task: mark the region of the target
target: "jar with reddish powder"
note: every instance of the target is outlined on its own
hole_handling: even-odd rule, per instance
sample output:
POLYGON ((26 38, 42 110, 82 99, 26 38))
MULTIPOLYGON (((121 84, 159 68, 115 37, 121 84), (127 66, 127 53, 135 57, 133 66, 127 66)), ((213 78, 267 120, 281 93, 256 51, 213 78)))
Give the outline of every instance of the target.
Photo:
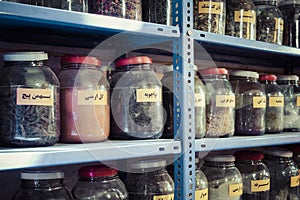
POLYGON ((62 57, 61 61, 62 63, 62 68, 59 77, 61 84, 61 142, 73 143, 88 142, 99 142, 107 139, 109 135, 110 120, 109 91, 109 85, 107 80, 100 69, 101 61, 94 57, 88 56, 67 55, 62 57))

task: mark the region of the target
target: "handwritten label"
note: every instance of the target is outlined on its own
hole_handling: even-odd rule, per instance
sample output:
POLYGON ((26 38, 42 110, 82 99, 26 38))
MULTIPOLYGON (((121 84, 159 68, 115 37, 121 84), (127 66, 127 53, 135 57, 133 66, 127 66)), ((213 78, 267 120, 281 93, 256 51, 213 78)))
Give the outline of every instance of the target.
POLYGON ((138 89, 136 90, 137 102, 162 102, 162 92, 161 90, 157 88, 158 89, 138 89))
POLYGON ((215 14, 220 15, 223 11, 223 2, 212 2, 206 1, 202 1, 198 3, 198 13, 200 14, 204 13, 202 14, 215 14))
POLYGON ((241 183, 239 184, 233 184, 229 185, 229 196, 239 196, 243 194, 243 184, 241 183))
POLYGON ((235 107, 235 96, 233 95, 216 95, 216 107, 235 107))
POLYGON ((234 14, 234 21, 237 22, 241 22, 251 24, 256 24, 256 13, 253 9, 253 11, 249 10, 250 11, 235 11, 234 14))
POLYGON ((51 89, 37 89, 21 88, 17 88, 17 94, 16 101, 17 105, 32 105, 49 106, 53 106, 53 90, 51 89))
POLYGON ((266 106, 266 98, 265 96, 263 97, 253 97, 253 108, 265 108, 266 106))
POLYGON ((197 107, 204 107, 205 105, 205 95, 200 93, 195 93, 194 95, 195 101, 194 106, 197 107))
POLYGON ((195 193, 195 200, 208 200, 208 188, 201 190, 196 190, 195 193))
POLYGON ((80 105, 107 105, 108 103, 108 96, 107 91, 95 90, 78 90, 77 93, 77 104, 80 105))
POLYGON ((292 176, 290 179, 290 187, 295 187, 299 186, 299 175, 297 176, 292 176))
POLYGON ((153 196, 153 200, 173 200, 174 198, 174 194, 169 194, 171 195, 165 195, 157 196, 153 196))
POLYGON ((300 106, 300 96, 297 96, 296 103, 299 108, 300 106))
POLYGON ((275 18, 275 30, 282 32, 284 28, 284 22, 282 18, 275 18))
POLYGON ((261 192, 270 190, 270 179, 265 179, 267 180, 252 180, 251 183, 251 192, 261 192))
POLYGON ((284 97, 269 97, 269 107, 284 107, 284 97))

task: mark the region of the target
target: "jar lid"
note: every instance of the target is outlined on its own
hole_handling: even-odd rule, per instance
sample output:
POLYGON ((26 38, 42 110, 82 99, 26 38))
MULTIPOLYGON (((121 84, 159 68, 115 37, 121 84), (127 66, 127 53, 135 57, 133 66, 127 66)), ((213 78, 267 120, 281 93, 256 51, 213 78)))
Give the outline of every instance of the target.
POLYGON ((208 75, 212 74, 217 75, 228 75, 228 70, 224 68, 207 68, 205 69, 200 69, 197 71, 201 74, 199 75, 208 75))
POLYGON ((235 160, 235 156, 231 155, 209 155, 204 158, 205 161, 216 162, 234 162, 235 160))
POLYGON ((4 54, 3 59, 5 61, 38 61, 47 60, 48 58, 48 54, 44 52, 12 52, 4 54))
POLYGON ((255 78, 259 78, 259 74, 256 72, 252 71, 236 70, 230 70, 229 73, 230 76, 234 76, 247 77, 255 78))
POLYGON ((136 57, 124 58, 117 61, 116 61, 115 65, 116 67, 120 67, 128 65, 143 64, 150 64, 152 63, 152 59, 150 57, 144 56, 138 56, 136 57))
POLYGON ((156 160, 146 160, 138 161, 134 163, 131 163, 130 167, 132 168, 130 169, 143 169, 156 168, 165 167, 167 165, 166 160, 158 159, 156 160))
POLYGON ((275 75, 260 75, 259 78, 260 81, 266 81, 267 80, 272 81, 276 81, 277 80, 277 76, 275 75))
POLYGON ((118 172, 118 171, 105 165, 99 164, 101 165, 93 165, 81 167, 78 171, 78 175, 81 177, 87 178, 98 177, 107 177, 116 175, 118 172))
POLYGON ((293 156, 293 152, 289 150, 281 148, 269 148, 271 149, 267 149, 263 152, 266 154, 280 157, 291 158, 293 156))
POLYGON ((237 151, 234 153, 234 157, 235 155, 236 160, 254 160, 259 161, 257 160, 262 160, 264 157, 263 153, 259 152, 260 151, 248 150, 240 150, 242 151, 237 151))
POLYGON ((284 80, 289 81, 287 80, 294 81, 298 81, 299 79, 300 78, 296 75, 277 75, 277 80, 284 80))
POLYGON ((279 2, 278 7, 289 5, 296 5, 300 4, 300 0, 283 0, 279 2))
POLYGON ((40 171, 30 170, 26 170, 22 172, 21 173, 21 179, 24 180, 42 180, 59 179, 63 179, 64 177, 64 172, 59 170, 55 171, 40 171))
POLYGON ((61 58, 61 62, 64 63, 70 63, 87 64, 99 66, 101 65, 101 61, 98 59, 94 57, 90 56, 86 56, 70 55, 65 55, 61 58))

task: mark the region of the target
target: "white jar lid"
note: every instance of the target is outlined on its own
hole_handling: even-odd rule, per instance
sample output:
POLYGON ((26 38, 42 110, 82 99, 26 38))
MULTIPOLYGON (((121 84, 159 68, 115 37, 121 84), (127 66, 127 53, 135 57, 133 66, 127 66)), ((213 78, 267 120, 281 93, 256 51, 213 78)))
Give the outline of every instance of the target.
POLYGON ((36 61, 47 60, 48 58, 48 54, 43 52, 10 52, 12 53, 8 53, 4 54, 4 58, 3 56, 4 61, 36 61))
POLYGON ((236 70, 230 70, 229 73, 230 76, 234 76, 247 77, 255 78, 259 78, 259 74, 256 72, 252 71, 236 70))
POLYGON ((165 167, 167 165, 166 160, 158 159, 156 160, 146 160, 138 161, 134 163, 131 163, 130 165, 131 169, 141 169, 158 168, 165 167))
POLYGON ((209 155, 204 158, 205 161, 216 162, 234 162, 235 160, 235 156, 231 155, 209 155))
POLYGON ((300 78, 296 75, 277 75, 277 80, 285 80, 298 81, 299 79, 300 78))
POLYGON ((293 152, 289 150, 281 148, 271 148, 264 150, 264 153, 270 155, 281 157, 289 158, 293 157, 293 152))
POLYGON ((21 173, 21 179, 26 180, 42 180, 59 179, 63 179, 64 177, 64 172, 62 171, 40 171, 26 170, 21 173))

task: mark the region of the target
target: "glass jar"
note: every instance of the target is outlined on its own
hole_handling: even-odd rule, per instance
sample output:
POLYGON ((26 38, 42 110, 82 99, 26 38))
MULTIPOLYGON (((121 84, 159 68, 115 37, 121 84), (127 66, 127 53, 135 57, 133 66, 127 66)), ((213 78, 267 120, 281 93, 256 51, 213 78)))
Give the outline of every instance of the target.
POLYGON ((235 95, 233 91, 230 83, 228 80, 228 71, 224 68, 209 68, 205 69, 199 69, 198 74, 201 80, 205 84, 206 98, 206 137, 228 137, 234 135, 235 105, 235 95))
POLYGON ((276 81, 277 80, 277 76, 273 75, 261 75, 259 78, 260 83, 263 85, 266 95, 267 99, 265 121, 266 119, 266 127, 265 132, 268 133, 279 133, 283 131, 284 125, 284 96, 281 90, 276 81))
POLYGON ((239 171, 236 167, 234 163, 235 157, 231 155, 209 155, 204 158, 204 163, 202 167, 202 171, 203 171, 207 178, 208 182, 209 192, 208 190, 209 198, 207 199, 218 200, 240 200, 243 192, 243 186, 242 177, 239 171))
POLYGON ((95 14, 104 15, 129 19, 142 21, 142 5, 141 0, 89 0, 88 5, 88 12, 91 13, 95 14))
POLYGON ((292 158, 293 154, 291 151, 285 149, 277 148, 270 148, 264 151, 265 157, 264 161, 269 169, 271 178, 270 196, 270 200, 277 199, 281 199, 298 200, 300 199, 299 192, 299 175, 298 168, 292 158))
POLYGON ((45 62, 48 58, 47 54, 43 52, 14 52, 10 53, 4 54, 4 65, 0 74, 0 144, 6 146, 24 147, 47 146, 53 145, 58 142, 60 133, 59 98, 59 82, 55 74, 45 62))
POLYGON ((73 197, 78 200, 84 200, 88 199, 99 200, 128 200, 128 194, 125 186, 123 182, 119 179, 117 170, 101 164, 102 165, 93 165, 81 167, 78 171, 79 178, 72 190, 73 197))
POLYGON ((127 174, 125 180, 125 184, 127 188, 129 195, 129 199, 135 199, 133 200, 140 199, 146 200, 165 199, 174 199, 174 183, 171 177, 165 168, 166 166, 166 160, 143 160, 141 161, 137 161, 130 164, 130 169, 132 172, 127 174))
POLYGON ((266 165, 262 162, 264 155, 258 151, 248 150, 241 150, 234 153, 236 160, 235 164, 241 174, 243 178, 243 191, 242 200, 269 200, 270 180, 270 175, 269 170, 266 165))
POLYGON ((60 141, 63 142, 77 143, 82 142, 99 142, 107 139, 109 135, 110 123, 109 88, 108 82, 100 69, 101 62, 97 58, 88 56, 65 55, 61 59, 62 65, 59 77, 61 85, 60 96, 61 94, 61 134, 60 141))
POLYGON ((226 8, 226 4, 225 0, 194 0, 194 29, 215 33, 221 34, 225 34, 225 28, 226 8))
POLYGON ((110 138, 115 139, 151 139, 161 137, 163 130, 164 123, 162 97, 162 85, 154 71, 152 65, 152 59, 145 56, 140 56, 136 57, 126 58, 118 60, 115 64, 116 72, 112 75, 111 82, 111 131, 110 138))
POLYGON ((200 160, 199 158, 195 158, 195 182, 196 180, 195 189, 195 200, 208 200, 208 195, 209 197, 208 190, 208 181, 206 176, 202 170, 201 171, 200 164, 200 160))
POLYGON ((158 23, 159 24, 171 25, 172 23, 171 19, 172 13, 172 0, 142 0, 142 20, 146 22, 158 23))
POLYGON ((226 2, 226 35, 253 40, 257 39, 256 38, 256 8, 254 4, 251 0, 229 0, 227 1, 226 2))
POLYGON ((283 36, 283 44, 289 46, 300 48, 300 0, 283 0, 285 1, 280 1, 278 6, 280 10, 282 13, 284 21, 283 36))
POLYGON ((298 84, 299 78, 298 76, 294 75, 278 75, 277 78, 277 82, 281 89, 284 96, 284 131, 296 131, 294 132, 300 131, 300 89, 298 84))
POLYGON ((276 0, 254 0, 254 5, 255 3, 257 15, 256 40, 271 43, 282 45, 283 35, 283 30, 284 22, 282 14, 280 10, 278 9, 276 0))
POLYGON ((61 8, 65 10, 73 11, 84 12, 88 12, 88 0, 62 0, 61 3, 61 8))
POLYGON ((239 136, 248 135, 260 135, 264 134, 265 130, 265 123, 266 101, 266 95, 264 89, 260 83, 258 82, 259 74, 255 72, 251 71, 232 70, 230 73, 230 81, 232 85, 235 90, 236 98, 236 102, 235 135, 241 135, 239 136))
POLYGON ((18 191, 12 200, 42 200, 40 199, 47 200, 70 200, 72 199, 68 191, 64 187, 63 180, 64 182, 64 173, 58 170, 56 171, 44 171, 30 170, 26 170, 21 173, 21 183, 20 187, 18 191))

